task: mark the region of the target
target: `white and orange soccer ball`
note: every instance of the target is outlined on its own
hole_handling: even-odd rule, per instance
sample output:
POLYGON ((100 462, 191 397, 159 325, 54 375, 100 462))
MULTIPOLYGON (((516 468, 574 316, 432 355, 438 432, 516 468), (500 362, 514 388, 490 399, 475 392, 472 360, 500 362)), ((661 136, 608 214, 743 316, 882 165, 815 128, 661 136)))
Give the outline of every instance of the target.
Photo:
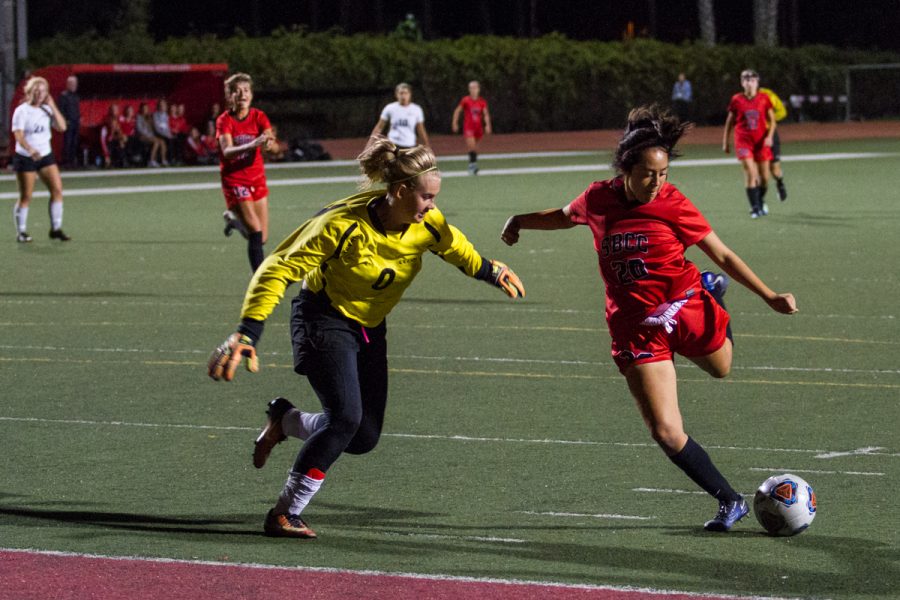
POLYGON ((777 536, 790 536, 795 535, 807 529, 815 517, 817 508, 816 496, 812 487, 801 477, 791 474, 783 474, 770 477, 762 483, 755 494, 753 506, 756 518, 769 534, 777 536))

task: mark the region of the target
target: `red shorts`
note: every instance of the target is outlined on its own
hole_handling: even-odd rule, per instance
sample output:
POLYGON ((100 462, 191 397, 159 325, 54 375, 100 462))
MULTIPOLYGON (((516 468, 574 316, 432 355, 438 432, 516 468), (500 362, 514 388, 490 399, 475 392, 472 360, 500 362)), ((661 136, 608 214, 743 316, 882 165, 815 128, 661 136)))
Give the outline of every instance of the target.
POLYGON ((223 183, 223 193, 226 203, 228 209, 233 209, 237 207, 240 202, 258 201, 269 196, 269 192, 265 180, 263 180, 253 185, 237 184, 230 185, 223 183))
POLYGON ((773 160, 772 148, 765 145, 765 136, 757 140, 750 136, 737 134, 735 137, 735 153, 738 160, 745 160, 751 158, 756 162, 763 162, 773 160))
POLYGON ((670 320, 671 332, 668 332, 665 325, 621 324, 615 327, 611 326, 612 346, 611 355, 622 373, 629 365, 671 360, 675 352, 687 357, 706 356, 718 350, 725 344, 726 330, 730 320, 728 313, 719 305, 709 292, 701 289, 693 294, 670 320))
POLYGON ((476 128, 465 127, 463 131, 464 138, 474 138, 477 140, 481 140, 484 134, 484 130, 480 127, 476 128))

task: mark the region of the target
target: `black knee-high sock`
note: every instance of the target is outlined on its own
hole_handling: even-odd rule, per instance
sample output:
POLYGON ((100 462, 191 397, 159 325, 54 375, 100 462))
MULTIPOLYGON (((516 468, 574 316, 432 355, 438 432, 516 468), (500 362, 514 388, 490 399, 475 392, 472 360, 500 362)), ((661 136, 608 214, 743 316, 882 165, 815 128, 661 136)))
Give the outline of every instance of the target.
POLYGON ((702 447, 689 437, 686 445, 681 451, 668 458, 681 469, 696 483, 704 490, 718 500, 727 502, 739 500, 741 497, 729 484, 725 478, 713 464, 709 456, 702 447))
POLYGON ((761 205, 760 187, 753 187, 751 188, 746 188, 746 192, 750 206, 751 206, 751 211, 756 212, 760 211, 761 205))
POLYGON ((262 232, 257 231, 249 234, 248 239, 248 255, 252 270, 255 272, 264 259, 264 255, 262 237, 262 232))
POLYGON ((469 162, 473 163, 477 162, 477 152, 473 151, 469 151, 471 152, 468 152, 469 162))

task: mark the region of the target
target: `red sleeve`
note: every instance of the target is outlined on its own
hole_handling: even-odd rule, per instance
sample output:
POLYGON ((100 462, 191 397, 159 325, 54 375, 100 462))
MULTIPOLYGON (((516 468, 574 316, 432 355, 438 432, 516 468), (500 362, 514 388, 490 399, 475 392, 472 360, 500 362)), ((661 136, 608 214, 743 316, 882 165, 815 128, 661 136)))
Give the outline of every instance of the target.
POLYGON ((268 129, 272 127, 270 122, 266 114, 262 111, 258 111, 258 121, 260 128, 260 133, 261 133, 268 129))
POLYGON ((736 98, 736 96, 732 96, 728 106, 728 112, 737 113, 736 98))
POLYGON ((764 112, 766 112, 770 109, 774 109, 774 106, 768 94, 762 94, 765 100, 764 104, 766 105, 764 112))
POLYGON ((222 113, 216 120, 216 138, 218 138, 225 134, 229 134, 233 135, 233 121, 229 118, 227 113, 222 113))
POLYGON ((458 104, 458 107, 465 109, 466 107, 466 101, 468 97, 469 96, 465 96, 463 97, 462 97, 458 104))
POLYGON ((686 247, 694 245, 706 237, 713 230, 708 222, 702 214, 689 199, 681 195, 681 209, 679 218, 676 224, 676 234, 686 247))
POLYGON ((589 188, 568 204, 567 209, 570 221, 575 224, 583 225, 588 223, 587 214, 587 198, 590 188, 589 188))

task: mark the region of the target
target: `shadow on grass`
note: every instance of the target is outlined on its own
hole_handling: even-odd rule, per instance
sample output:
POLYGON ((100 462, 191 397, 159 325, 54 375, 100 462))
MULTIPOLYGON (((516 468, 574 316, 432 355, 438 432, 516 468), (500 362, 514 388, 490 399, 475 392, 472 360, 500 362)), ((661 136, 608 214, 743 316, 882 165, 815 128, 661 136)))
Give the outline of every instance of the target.
POLYGON ((0 516, 68 524, 93 526, 108 529, 166 533, 242 535, 260 536, 262 523, 261 515, 212 519, 193 516, 166 516, 118 512, 30 508, 9 506, 0 508, 0 516), (229 529, 216 529, 227 525, 229 529), (244 526, 237 529, 233 526, 244 526))
POLYGON ((809 225, 848 228, 846 227, 856 226, 852 224, 853 217, 848 215, 832 216, 821 214, 815 214, 802 212, 798 213, 777 215, 780 222, 804 225, 809 225))

